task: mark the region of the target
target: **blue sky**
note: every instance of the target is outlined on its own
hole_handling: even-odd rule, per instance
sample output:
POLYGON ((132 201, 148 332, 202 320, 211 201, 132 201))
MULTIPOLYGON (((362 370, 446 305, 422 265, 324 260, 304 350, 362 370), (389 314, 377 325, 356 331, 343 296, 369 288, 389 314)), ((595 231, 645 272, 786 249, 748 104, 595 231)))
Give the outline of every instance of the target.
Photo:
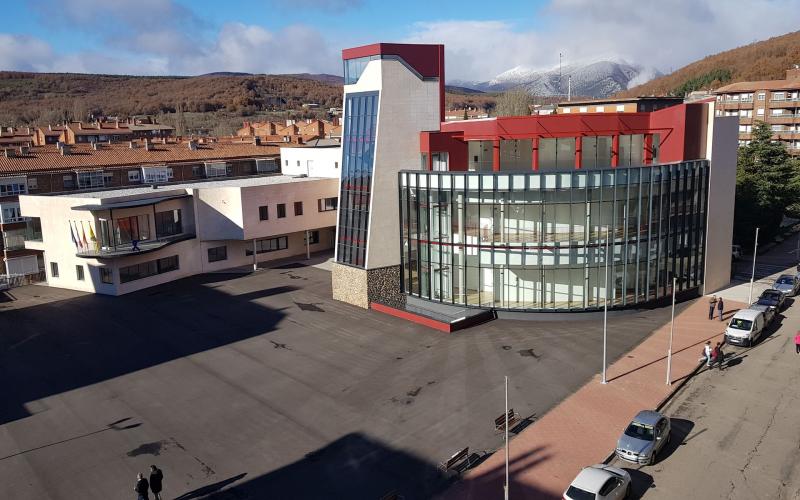
POLYGON ((558 64, 558 53, 563 53, 566 64, 606 59, 621 60, 665 72, 712 53, 791 31, 800 25, 800 13, 795 0, 586 0, 439 1, 405 0, 401 2, 362 0, 235 0, 18 0, 4 5, 4 22, 0 30, 0 70, 152 74, 198 74, 216 71, 241 71, 259 73, 325 72, 341 74, 340 49, 378 41, 445 43, 449 80, 487 80, 514 67, 549 69, 558 64), (782 12, 767 23, 754 23, 744 12, 782 12))

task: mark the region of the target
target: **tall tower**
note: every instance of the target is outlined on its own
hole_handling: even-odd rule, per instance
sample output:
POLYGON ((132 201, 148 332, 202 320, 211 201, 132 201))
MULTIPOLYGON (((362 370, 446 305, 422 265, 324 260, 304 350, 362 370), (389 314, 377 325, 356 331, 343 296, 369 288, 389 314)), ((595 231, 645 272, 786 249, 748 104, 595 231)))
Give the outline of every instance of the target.
POLYGON ((404 301, 400 289, 400 258, 398 176, 399 170, 419 168, 421 164, 419 137, 422 131, 437 130, 444 117, 444 45, 392 44, 380 43, 343 50, 344 72, 343 158, 341 174, 335 263, 332 272, 333 298, 366 308, 375 297, 399 305, 404 301))

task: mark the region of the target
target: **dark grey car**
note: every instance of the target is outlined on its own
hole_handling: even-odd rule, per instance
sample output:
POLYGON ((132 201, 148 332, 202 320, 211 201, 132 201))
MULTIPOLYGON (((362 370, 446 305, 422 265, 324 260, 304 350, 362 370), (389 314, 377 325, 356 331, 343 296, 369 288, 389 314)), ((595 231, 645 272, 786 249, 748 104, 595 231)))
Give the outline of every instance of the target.
POLYGON ((800 279, 794 275, 785 274, 778 277, 773 284, 772 288, 779 291, 788 296, 796 296, 800 287, 800 279))
POLYGON ((657 455, 670 440, 670 419, 657 412, 650 410, 645 410, 638 413, 619 438, 615 454, 621 459, 633 463, 649 465, 655 463, 657 455))

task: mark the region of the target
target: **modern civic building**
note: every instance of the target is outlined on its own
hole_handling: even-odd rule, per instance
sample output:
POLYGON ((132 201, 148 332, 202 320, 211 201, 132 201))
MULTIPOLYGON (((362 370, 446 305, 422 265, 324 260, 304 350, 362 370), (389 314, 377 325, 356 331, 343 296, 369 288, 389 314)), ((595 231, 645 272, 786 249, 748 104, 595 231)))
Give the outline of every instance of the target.
POLYGON ((443 108, 444 59, 442 46, 379 44, 343 50, 345 68, 343 149, 333 297, 364 307, 377 303, 403 309, 409 296, 438 304, 508 311, 585 311, 601 308, 606 300, 611 308, 642 307, 671 295, 674 281, 678 292, 699 293, 715 291, 729 282, 737 147, 736 118, 715 117, 713 101, 676 105, 650 112, 584 113, 495 118, 445 122, 443 108))

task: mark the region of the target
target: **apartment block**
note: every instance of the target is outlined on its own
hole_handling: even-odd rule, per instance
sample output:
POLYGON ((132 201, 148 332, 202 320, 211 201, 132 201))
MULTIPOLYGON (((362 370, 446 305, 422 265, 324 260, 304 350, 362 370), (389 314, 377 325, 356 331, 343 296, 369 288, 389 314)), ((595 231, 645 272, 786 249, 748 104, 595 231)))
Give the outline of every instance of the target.
POLYGON ((766 122, 772 130, 772 138, 785 144, 789 152, 794 155, 800 155, 800 68, 796 67, 786 71, 786 79, 780 80, 741 82, 724 86, 714 91, 717 101, 717 116, 738 116, 739 145, 747 145, 751 139, 752 128, 756 121, 766 122))
POLYGON ((643 96, 632 98, 615 98, 584 100, 562 102, 557 105, 556 110, 556 114, 585 113, 634 113, 655 111, 683 103, 683 98, 679 97, 657 96, 643 96))

